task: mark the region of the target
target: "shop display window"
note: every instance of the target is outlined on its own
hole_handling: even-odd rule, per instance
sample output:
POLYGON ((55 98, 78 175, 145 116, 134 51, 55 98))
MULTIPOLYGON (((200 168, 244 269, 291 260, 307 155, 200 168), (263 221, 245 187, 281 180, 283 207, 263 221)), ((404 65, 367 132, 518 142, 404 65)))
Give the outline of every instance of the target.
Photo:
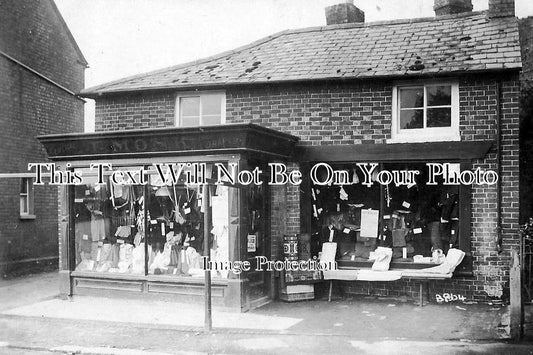
MULTIPOLYGON (((332 167, 336 170, 348 171, 352 184, 342 186, 328 185, 311 185, 311 198, 313 239, 315 243, 315 255, 321 250, 321 245, 326 242, 337 242, 336 259, 347 263, 368 262, 372 260, 377 247, 392 248, 392 261, 397 263, 416 264, 438 264, 450 248, 460 248, 459 240, 468 236, 461 235, 459 202, 460 186, 454 185, 444 185, 442 180, 437 180, 437 185, 428 185, 428 167, 421 163, 383 163, 378 166, 372 175, 373 184, 369 187, 363 184, 364 175, 355 164, 340 164, 332 167), (396 171, 419 171, 411 186, 390 184, 383 185, 374 180, 381 170, 396 171)), ((459 164, 451 164, 451 170, 459 170, 459 164)))
MULTIPOLYGON (((191 184, 186 181, 186 169, 182 171, 178 180, 174 184, 169 180, 163 181, 153 168, 146 167, 147 185, 115 185, 108 176, 104 176, 104 184, 96 184, 97 178, 84 170, 84 185, 76 185, 74 191, 74 227, 76 251, 76 271, 145 275, 155 275, 197 277, 203 277, 202 258, 204 254, 204 226, 205 208, 209 209, 210 258, 212 262, 227 263, 230 259, 230 198, 236 200, 234 188, 222 185, 205 184, 191 184), (203 202, 203 189, 210 189, 209 200, 205 205, 203 202)), ((223 269, 214 271, 213 277, 229 278, 229 272, 223 269)), ((205 164, 211 173, 213 164, 205 164)))
POLYGON ((104 176, 104 184, 97 184, 97 176, 84 172, 84 184, 74 186, 74 227, 76 251, 76 271, 90 271, 102 273, 127 273, 144 274, 144 246, 142 242, 143 227, 142 222, 138 217, 143 215, 144 198, 142 186, 126 185, 115 185, 110 182, 109 176, 104 176))

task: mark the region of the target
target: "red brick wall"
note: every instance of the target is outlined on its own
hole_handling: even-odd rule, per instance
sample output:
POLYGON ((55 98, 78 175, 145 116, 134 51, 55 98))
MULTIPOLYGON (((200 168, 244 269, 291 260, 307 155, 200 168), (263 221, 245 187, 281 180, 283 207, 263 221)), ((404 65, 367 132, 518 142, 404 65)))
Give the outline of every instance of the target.
POLYGON ((95 110, 95 131, 102 131, 123 130, 147 128, 165 127, 174 126, 175 94, 169 93, 148 93, 143 95, 120 96, 106 97, 97 100, 95 110))
MULTIPOLYGON (((0 151, 1 173, 15 173, 28 172, 27 163, 46 161, 46 153, 40 143, 34 137, 38 135, 83 131, 83 102, 4 57, 0 55, 0 151)), ((26 0, 18 1, 1 1, 0 22, 0 49, 30 67, 73 91, 78 91, 84 87, 84 65, 63 26, 50 0, 36 1, 26 0)), ((50 186, 35 186, 35 220, 20 220, 19 215, 19 202, 20 178, 0 179, 0 194, 1 198, 0 211, 0 275, 4 277, 12 268, 12 262, 58 256, 57 202, 57 188, 50 186)))
MULTIPOLYGON (((230 88, 226 91, 227 123, 250 122, 283 131, 299 137, 302 145, 318 145, 383 144, 390 138, 393 81, 374 82, 330 83, 279 86, 230 88)), ((433 293, 455 292, 471 299, 483 300, 492 297, 501 297, 508 286, 509 253, 511 247, 518 245, 518 99, 519 95, 518 75, 507 75, 502 78, 501 92, 502 104, 502 213, 503 252, 498 255, 497 234, 497 191, 495 186, 489 187, 477 186, 472 189, 472 234, 473 276, 433 283, 433 293)), ((160 126, 172 126, 174 121, 174 95, 166 93, 148 95, 142 101, 139 97, 121 98, 105 98, 97 100, 97 130, 129 129, 160 126), (150 124, 150 113, 154 119, 150 124)), ((462 140, 496 140, 497 135, 496 112, 496 76, 474 76, 460 78, 460 131, 462 140)), ((272 216, 273 220, 273 241, 287 233, 298 233, 300 213, 298 187, 273 188, 272 216), (279 216, 279 208, 285 208, 285 215, 279 216)), ((348 286, 348 291, 360 293, 378 294, 417 295, 418 289, 409 282, 400 281, 395 283, 348 286)), ((473 168, 496 169, 496 150, 492 149, 486 158, 473 162, 473 168)))

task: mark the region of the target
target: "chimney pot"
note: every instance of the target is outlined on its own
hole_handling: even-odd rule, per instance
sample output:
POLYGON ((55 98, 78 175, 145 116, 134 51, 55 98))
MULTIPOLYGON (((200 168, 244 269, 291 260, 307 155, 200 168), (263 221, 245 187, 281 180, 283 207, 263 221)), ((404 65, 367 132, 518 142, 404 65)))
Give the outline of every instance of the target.
POLYGON ((433 9, 434 9, 436 16, 441 16, 462 13, 467 12, 471 12, 473 8, 472 1, 470 0, 435 0, 433 9))
POLYGON ((326 20, 327 25, 341 24, 350 23, 364 23, 365 16, 363 11, 358 8, 353 4, 353 0, 348 0, 346 2, 330 6, 325 8, 326 20))
POLYGON ((502 17, 515 16, 515 0, 489 0, 489 8, 488 13, 489 17, 502 17))

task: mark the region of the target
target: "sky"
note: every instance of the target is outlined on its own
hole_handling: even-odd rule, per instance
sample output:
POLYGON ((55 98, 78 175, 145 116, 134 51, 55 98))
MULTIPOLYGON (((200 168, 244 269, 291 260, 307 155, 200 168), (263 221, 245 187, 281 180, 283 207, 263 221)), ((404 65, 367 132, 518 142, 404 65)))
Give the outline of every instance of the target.
MULTIPOLYGON (((89 64, 85 72, 86 77, 85 84, 89 87, 117 79, 202 58, 241 46, 283 30, 325 25, 324 7, 344 1, 340 0, 54 0, 89 64)), ((419 17, 434 16, 432 0, 355 0, 354 4, 365 12, 365 21, 369 22, 419 17)), ((533 16, 533 0, 515 0, 517 17, 533 16)), ((85 109, 85 131, 94 131, 94 102, 88 100, 85 109)), ((488 0, 472 0, 475 11, 488 9, 488 0)))

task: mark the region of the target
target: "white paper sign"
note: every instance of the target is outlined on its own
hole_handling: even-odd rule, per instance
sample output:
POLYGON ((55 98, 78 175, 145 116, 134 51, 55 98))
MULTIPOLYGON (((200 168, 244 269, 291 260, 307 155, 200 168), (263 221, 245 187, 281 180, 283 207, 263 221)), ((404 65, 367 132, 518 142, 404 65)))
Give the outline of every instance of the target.
POLYGON ((247 248, 248 252, 256 252, 256 245, 257 239, 256 235, 248 235, 247 238, 247 248))
POLYGON ((368 210, 361 210, 361 223, 360 236, 367 238, 377 238, 378 231, 379 211, 370 209, 368 210))

